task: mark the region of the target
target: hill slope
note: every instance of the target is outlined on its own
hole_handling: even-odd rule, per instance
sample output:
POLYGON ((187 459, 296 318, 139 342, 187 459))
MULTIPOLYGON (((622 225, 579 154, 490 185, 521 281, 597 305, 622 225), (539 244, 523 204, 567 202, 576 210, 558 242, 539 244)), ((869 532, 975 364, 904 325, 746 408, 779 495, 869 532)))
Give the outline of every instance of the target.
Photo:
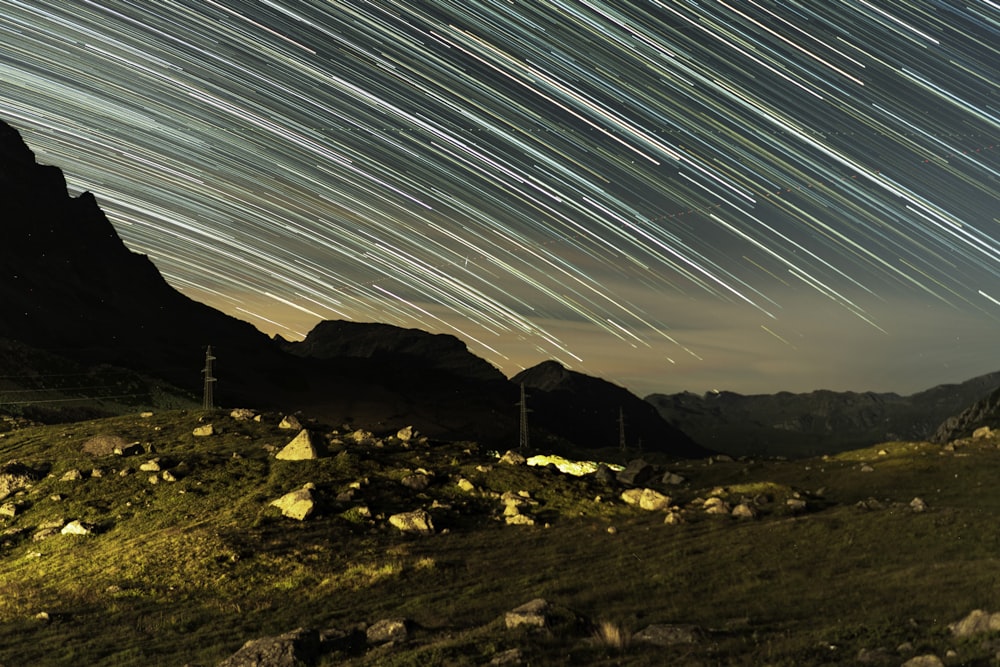
POLYGON ((624 488, 605 476, 572 477, 544 467, 501 463, 474 443, 429 441, 407 435, 348 433, 308 421, 318 458, 286 461, 277 455, 297 432, 279 428, 277 415, 177 412, 17 430, 0 438, 0 544, 0 665, 218 664, 248 641, 306 628, 295 654, 307 665, 514 664, 660 665, 665 664, 865 664, 897 666, 914 655, 957 653, 962 664, 988 664, 996 650, 988 639, 954 637, 947 626, 977 608, 997 610, 994 515, 1000 504, 993 475, 1000 451, 994 438, 940 445, 902 442, 807 461, 736 463, 693 461, 656 467, 686 478, 680 485, 653 480, 649 487, 671 498, 654 510, 625 503, 624 488), (413 511, 431 521, 419 532, 400 530, 392 516, 413 511), (299 514, 272 504, 290 493, 305 494, 313 505, 299 514), (536 612, 509 612, 537 598, 536 612), (379 633, 391 627, 397 640, 387 645, 379 633), (196 436, 193 429, 209 424, 215 434, 196 436))
POLYGON ((649 404, 625 389, 605 380, 569 370, 554 361, 546 361, 515 375, 511 381, 530 390, 527 402, 533 412, 529 421, 549 430, 560 433, 574 442, 597 448, 620 447, 623 436, 625 447, 630 451, 666 452, 682 457, 707 456, 710 452, 697 444, 684 433, 664 421, 649 404))

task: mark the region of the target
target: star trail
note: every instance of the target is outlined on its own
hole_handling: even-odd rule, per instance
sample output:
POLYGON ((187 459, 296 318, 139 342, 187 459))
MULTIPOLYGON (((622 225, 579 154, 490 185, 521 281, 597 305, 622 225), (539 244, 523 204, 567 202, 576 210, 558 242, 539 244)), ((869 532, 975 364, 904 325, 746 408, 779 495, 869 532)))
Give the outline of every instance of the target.
POLYGON ((748 392, 828 388, 909 392, 1000 368, 995 336, 1000 322, 1000 2, 833 0, 826 2, 618 0, 471 0, 430 2, 283 0, 0 0, 0 116, 20 130, 40 161, 63 168, 72 192, 92 191, 130 249, 147 254, 176 289, 275 334, 299 339, 320 319, 376 321, 456 335, 509 375, 548 358, 644 392, 720 389, 748 392))

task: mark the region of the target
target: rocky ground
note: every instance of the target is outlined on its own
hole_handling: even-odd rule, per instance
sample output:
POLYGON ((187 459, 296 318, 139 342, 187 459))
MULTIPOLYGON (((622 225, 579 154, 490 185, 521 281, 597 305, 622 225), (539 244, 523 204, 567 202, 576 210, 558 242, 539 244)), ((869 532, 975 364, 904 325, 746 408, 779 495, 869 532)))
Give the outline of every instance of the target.
POLYGON ((900 442, 804 461, 709 459, 685 461, 642 460, 636 452, 602 451, 603 464, 548 452, 485 451, 475 443, 430 441, 411 427, 383 434, 313 422, 303 417, 238 410, 230 412, 167 412, 49 426, 8 421, 0 445, 0 665, 50 665, 535 664, 871 664, 876 665, 991 664, 1000 657, 996 551, 1000 544, 992 519, 1000 504, 991 469, 1000 459, 996 438, 989 428, 943 446, 922 442, 900 442))

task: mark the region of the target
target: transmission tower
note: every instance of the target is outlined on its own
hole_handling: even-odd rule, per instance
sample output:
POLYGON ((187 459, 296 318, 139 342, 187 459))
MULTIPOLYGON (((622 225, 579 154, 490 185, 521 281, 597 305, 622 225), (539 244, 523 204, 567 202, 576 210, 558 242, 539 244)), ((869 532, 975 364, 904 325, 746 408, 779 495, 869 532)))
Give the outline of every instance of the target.
POLYGON ((619 424, 619 447, 622 452, 626 450, 625 421, 624 414, 622 406, 620 407, 619 412, 619 416, 618 420, 619 424))
POLYGON ((520 400, 517 404, 520 408, 520 425, 519 448, 522 452, 527 449, 529 445, 529 435, 528 420, 527 416, 530 411, 527 406, 525 387, 523 381, 520 385, 520 400))
POLYGON ((204 378, 203 409, 208 410, 214 410, 213 386, 217 379, 213 376, 212 363, 215 358, 212 354, 211 346, 209 345, 206 350, 205 367, 203 370, 204 378))

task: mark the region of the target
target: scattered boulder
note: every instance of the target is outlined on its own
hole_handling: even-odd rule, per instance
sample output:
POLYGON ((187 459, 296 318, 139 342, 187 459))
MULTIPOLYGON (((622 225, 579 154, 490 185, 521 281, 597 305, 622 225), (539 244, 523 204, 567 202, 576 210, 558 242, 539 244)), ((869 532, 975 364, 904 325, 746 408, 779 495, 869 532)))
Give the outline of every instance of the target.
POLYGON ((159 472, 161 469, 160 462, 160 458, 155 458, 141 464, 139 467, 140 470, 146 472, 159 472))
POLYGON ((653 624, 635 633, 632 638, 633 642, 650 644, 663 647, 681 644, 691 644, 696 643, 703 637, 703 631, 698 627, 693 625, 653 624))
POLYGON ((101 434, 90 438, 84 442, 81 448, 81 452, 90 456, 99 457, 108 456, 114 454, 118 450, 123 449, 130 446, 128 442, 122 437, 115 435, 101 434))
POLYGON ((880 501, 872 497, 859 501, 854 505, 859 509, 871 511, 881 510, 885 508, 885 505, 880 501))
POLYGON ((664 524, 669 525, 679 525, 685 523, 683 516, 680 512, 672 511, 667 513, 664 520, 664 524))
POLYGON ((670 497, 652 489, 646 488, 639 489, 635 488, 623 491, 620 498, 627 504, 638 507, 643 510, 654 511, 665 510, 669 508, 672 501, 670 497))
POLYGON ((411 426, 407 426, 399 430, 396 434, 396 438, 402 442, 407 443, 411 441, 415 436, 416 432, 412 425, 411 426))
POLYGON ((5 498, 14 493, 30 486, 42 476, 39 473, 27 466, 16 461, 12 461, 0 467, 0 500, 5 498))
POLYGON ((507 525, 522 525, 531 526, 535 525, 535 520, 529 515, 521 511, 539 503, 530 498, 530 494, 526 491, 521 491, 517 493, 507 491, 501 497, 501 501, 504 505, 503 515, 507 525))
POLYGON ((302 429, 295 438, 288 443, 277 453, 276 458, 280 460, 313 460, 319 457, 320 449, 314 441, 313 437, 308 430, 302 429))
POLYGON ((404 533, 425 534, 432 534, 434 531, 433 523, 429 513, 422 509, 409 512, 394 514, 389 517, 389 523, 404 533))
POLYGON ((315 508, 315 503, 312 492, 315 488, 314 484, 308 483, 300 489, 286 494, 280 498, 269 503, 276 507, 282 512, 283 516, 301 521, 311 515, 315 508))
POLYGON ((467 492, 473 492, 476 488, 474 484, 466 478, 462 477, 463 478, 459 478, 456 484, 462 491, 467 492))
POLYGON ((595 480, 601 483, 610 485, 617 483, 617 473, 604 463, 598 465, 597 469, 592 474, 595 480))
POLYGON ((496 654, 488 664, 491 667, 510 667, 519 666, 524 663, 524 657, 520 648, 512 648, 496 654))
POLYGON ((509 449, 499 460, 499 463, 509 465, 526 465, 527 459, 519 453, 509 449))
POLYGON ((798 498, 788 498, 786 501, 786 508, 793 513, 798 513, 806 511, 807 507, 807 503, 804 499, 798 498))
POLYGON ((143 446, 138 442, 134 442, 123 446, 114 448, 113 454, 117 456, 133 456, 141 454, 145 452, 143 446))
POLYGON ((297 667, 308 664, 314 664, 320 657, 321 645, 318 631, 299 628, 290 632, 274 637, 257 639, 246 642, 236 653, 219 663, 217 667, 297 667))
POLYGON ((655 470, 652 465, 641 459, 637 459, 629 461, 624 470, 617 473, 616 478, 618 482, 631 486, 639 486, 644 484, 650 480, 655 474, 655 470))
POLYGON ((537 598, 526 603, 510 611, 506 612, 505 617, 505 624, 508 629, 512 629, 523 626, 542 628, 546 626, 546 613, 550 607, 549 603, 545 600, 541 598, 537 598))
POLYGON ((384 619, 376 622, 366 629, 366 635, 367 642, 372 645, 378 645, 390 643, 398 643, 406 640, 408 636, 407 621, 404 619, 384 619))
POLYGON ((733 517, 741 519, 753 519, 757 517, 759 511, 754 507, 747 503, 740 503, 734 507, 731 513, 733 517))
POLYGON ((290 430, 301 430, 302 426, 298 418, 293 415, 286 415, 279 423, 278 428, 290 430))
POLYGON ((730 505, 721 498, 716 496, 713 496, 704 501, 703 508, 707 514, 716 515, 728 515, 732 512, 730 505))
POLYGON ((990 438, 994 436, 994 431, 988 426, 984 426, 977 428, 973 431, 972 436, 973 439, 990 438))
POLYGON ((402 485, 414 491, 425 491, 430 485, 430 478, 427 474, 417 473, 404 476, 401 480, 402 485))
POLYGON ((972 611, 964 618, 954 623, 949 624, 949 629, 955 637, 962 638, 995 631, 1000 630, 1000 612, 990 613, 981 609, 977 609, 972 611))
POLYGON ((665 484, 674 486, 682 484, 686 481, 686 478, 676 473, 671 472, 667 471, 663 476, 661 482, 665 484))
POLYGON ((535 522, 534 518, 528 515, 520 513, 517 509, 514 514, 506 515, 504 520, 507 525, 515 525, 534 526, 535 522))
POLYGON ((927 511, 928 507, 925 501, 918 497, 914 497, 909 504, 911 510, 916 513, 921 513, 927 511))
POLYGON ((213 424, 206 424, 193 428, 192 435, 196 437, 206 437, 214 435, 216 431, 213 424))
POLYGON ((944 663, 937 655, 931 654, 916 656, 903 663, 901 667, 944 667, 944 663))
POLYGON ((237 421, 250 421, 255 419, 256 414, 253 410, 245 408, 236 408, 231 411, 230 416, 233 419, 237 421))
POLYGON ((60 529, 60 533, 64 535, 88 535, 92 533, 92 527, 88 524, 84 524, 79 520, 75 520, 68 523, 60 529))
POLYGON ((870 664, 881 665, 890 662, 892 655, 884 648, 877 648, 875 649, 861 648, 856 657, 856 662, 860 664, 870 664))
POLYGON ((359 429, 345 436, 352 440, 357 444, 363 444, 371 442, 375 439, 372 432, 361 429, 359 429))
POLYGON ((18 513, 19 509, 17 505, 13 502, 7 502, 0 506, 0 516, 11 518, 14 518, 18 513))
POLYGON ((860 471, 865 473, 874 472, 874 467, 869 464, 863 464, 859 469, 860 471))
POLYGON ((64 482, 68 481, 78 481, 83 479, 83 473, 78 469, 70 469, 65 472, 59 480, 64 482))

